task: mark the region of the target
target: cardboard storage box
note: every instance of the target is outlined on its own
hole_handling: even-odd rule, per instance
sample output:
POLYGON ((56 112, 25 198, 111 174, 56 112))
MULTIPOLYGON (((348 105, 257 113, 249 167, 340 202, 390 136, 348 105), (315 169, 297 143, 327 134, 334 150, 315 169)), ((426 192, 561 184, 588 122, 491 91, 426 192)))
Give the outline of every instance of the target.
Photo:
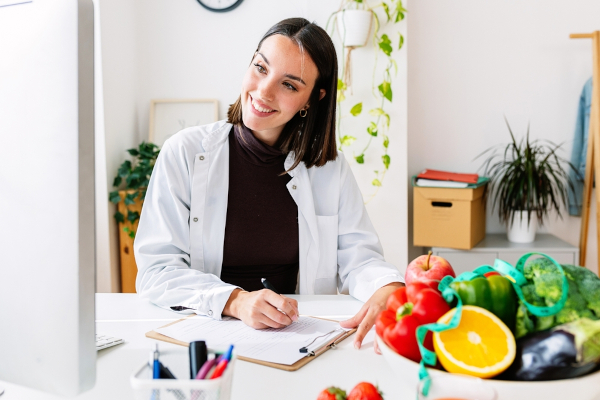
POLYGON ((459 249, 471 249, 485 237, 486 220, 485 193, 488 178, 483 178, 476 184, 464 189, 423 187, 415 186, 413 177, 413 195, 414 199, 413 224, 413 241, 415 246, 434 247, 445 247, 459 249))

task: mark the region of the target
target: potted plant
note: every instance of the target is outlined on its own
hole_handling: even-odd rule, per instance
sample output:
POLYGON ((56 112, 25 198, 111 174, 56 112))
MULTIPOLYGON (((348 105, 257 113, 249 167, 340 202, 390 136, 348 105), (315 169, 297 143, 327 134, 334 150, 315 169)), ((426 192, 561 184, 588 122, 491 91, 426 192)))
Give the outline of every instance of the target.
POLYGON ((121 271, 121 292, 126 293, 135 293, 135 281, 137 273, 137 268, 133 252, 133 243, 146 191, 159 151, 159 147, 152 143, 143 142, 136 148, 128 149, 127 152, 135 158, 131 161, 127 160, 122 163, 113 182, 115 188, 122 188, 109 193, 109 199, 112 203, 117 204, 117 210, 114 216, 119 225, 120 263, 121 271))
POLYGON ((571 163, 557 155, 557 151, 561 146, 546 140, 529 140, 529 126, 526 137, 517 142, 508 122, 506 121, 512 140, 509 144, 495 146, 480 154, 493 153, 483 162, 484 174, 490 178, 489 195, 492 199, 492 213, 497 206, 500 221, 507 226, 508 241, 519 243, 529 243, 534 241, 538 224, 542 227, 544 220, 554 209, 562 219, 561 206, 567 204, 567 191, 573 184, 564 166, 569 166, 574 168, 571 163), (498 154, 497 149, 503 150, 498 154))
MULTIPOLYGON (((381 162, 382 166, 376 172, 371 184, 379 189, 391 161, 388 151, 389 141, 387 134, 391 118, 386 110, 387 103, 392 103, 392 71, 397 71, 397 65, 391 54, 396 49, 400 50, 404 42, 404 38, 399 31, 397 39, 391 38, 386 34, 380 34, 381 24, 396 24, 404 19, 406 11, 401 0, 385 0, 374 6, 369 5, 367 0, 343 0, 340 9, 331 15, 327 24, 328 28, 333 20, 332 28, 338 31, 342 44, 342 61, 337 96, 338 106, 337 129, 340 149, 351 146, 358 138, 340 131, 340 122, 342 118, 342 102, 347 99, 347 92, 351 87, 351 54, 353 49, 364 46, 368 43, 370 33, 375 48, 383 53, 386 63, 381 78, 377 78, 377 55, 375 61, 372 85, 372 91, 377 105, 368 108, 368 113, 372 118, 365 130, 368 138, 366 144, 362 143, 360 149, 354 155, 355 161, 360 164, 365 163, 365 154, 367 150, 374 141, 380 141, 382 146, 381 162), (377 10, 383 11, 382 17, 378 16, 377 10), (370 30, 373 24, 375 29, 370 30)), ((349 108, 349 114, 354 117, 362 114, 364 101, 359 101, 349 108)))

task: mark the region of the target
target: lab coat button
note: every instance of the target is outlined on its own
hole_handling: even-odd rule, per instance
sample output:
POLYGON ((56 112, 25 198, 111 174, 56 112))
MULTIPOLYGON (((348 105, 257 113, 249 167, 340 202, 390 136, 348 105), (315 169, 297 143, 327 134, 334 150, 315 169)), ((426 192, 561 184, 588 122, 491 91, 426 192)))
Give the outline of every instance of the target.
POLYGON ((208 313, 209 316, 212 316, 213 314, 212 310, 209 310, 208 313))
POLYGON ((296 185, 293 185, 292 188, 293 189, 295 190, 297 188, 296 185))
POLYGON ((204 160, 204 156, 200 155, 202 156, 199 156, 199 160, 202 161, 204 160))
POLYGON ((196 217, 194 218, 193 219, 194 222, 198 222, 198 218, 196 217))

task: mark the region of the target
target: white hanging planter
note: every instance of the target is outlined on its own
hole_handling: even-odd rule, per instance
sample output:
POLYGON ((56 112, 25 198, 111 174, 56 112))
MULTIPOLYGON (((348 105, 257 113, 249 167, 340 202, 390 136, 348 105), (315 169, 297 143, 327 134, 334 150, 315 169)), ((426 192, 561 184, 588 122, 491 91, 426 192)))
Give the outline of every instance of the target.
POLYGON ((371 11, 363 10, 342 10, 336 14, 336 22, 339 34, 345 47, 360 47, 365 46, 368 40, 373 16, 371 11))
POLYGON ((537 216, 532 214, 531 219, 528 224, 529 211, 516 211, 513 216, 512 224, 507 225, 507 234, 509 242, 520 243, 532 243, 535 239, 537 228, 537 216))

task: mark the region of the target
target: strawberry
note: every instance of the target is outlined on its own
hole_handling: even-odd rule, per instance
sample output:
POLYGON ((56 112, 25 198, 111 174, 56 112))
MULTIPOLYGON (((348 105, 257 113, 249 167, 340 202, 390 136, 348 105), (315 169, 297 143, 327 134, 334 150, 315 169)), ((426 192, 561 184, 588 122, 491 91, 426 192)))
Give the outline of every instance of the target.
POLYGON ((317 399, 318 400, 346 400, 346 392, 336 387, 333 387, 333 386, 323 390, 319 395, 317 399))
POLYGON ((347 396, 347 400, 383 400, 383 393, 379 391, 378 387, 375 386, 370 383, 366 382, 361 382, 354 387, 347 396))

